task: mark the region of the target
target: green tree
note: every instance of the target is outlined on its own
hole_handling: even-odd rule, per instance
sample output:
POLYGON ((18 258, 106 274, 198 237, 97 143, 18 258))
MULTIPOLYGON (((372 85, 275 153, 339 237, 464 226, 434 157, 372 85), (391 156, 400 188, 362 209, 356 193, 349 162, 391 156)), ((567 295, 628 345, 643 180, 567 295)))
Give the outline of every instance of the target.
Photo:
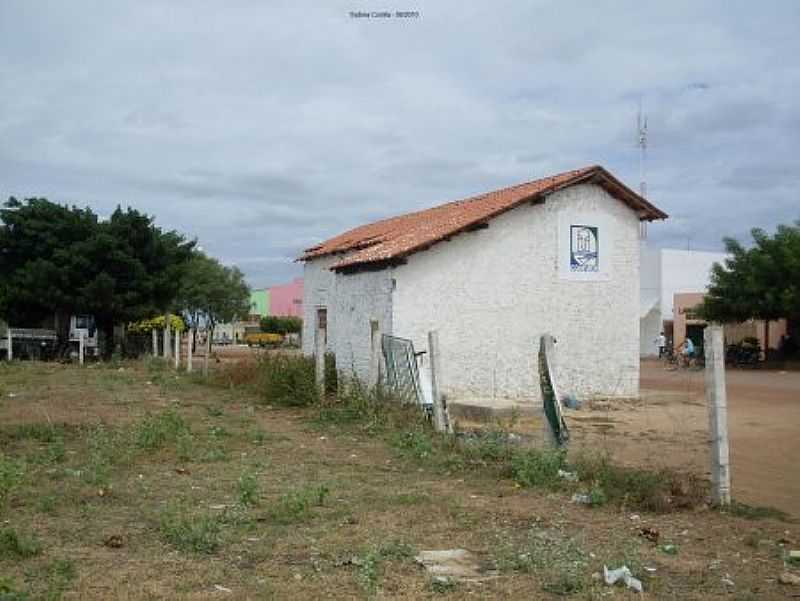
POLYGON ((780 225, 772 236, 760 229, 751 230, 754 244, 747 248, 731 237, 723 240, 730 257, 722 264, 716 263, 712 269, 709 289, 700 308, 700 314, 707 320, 723 323, 740 322, 750 319, 764 320, 767 326, 765 348, 769 348, 769 322, 781 318, 800 319, 800 221, 793 225, 780 225))
POLYGON ((202 324, 209 328, 209 334, 213 336, 213 331, 217 324, 231 321, 237 318, 246 318, 250 309, 250 289, 244 280, 242 272, 236 267, 224 266, 218 261, 196 250, 186 266, 181 280, 178 305, 186 321, 195 329, 202 324))
POLYGON ((165 232, 155 226, 151 217, 129 208, 123 211, 119 206, 107 221, 102 221, 90 210, 58 205, 40 197, 21 201, 11 198, 0 211, 4 227, 0 228, 0 272, 4 276, 0 282, 0 312, 13 322, 32 323, 54 313, 62 347, 66 343, 70 315, 74 313, 94 314, 105 341, 103 352, 108 355, 112 350, 114 324, 138 320, 171 307, 175 300, 183 267, 192 255, 194 243, 173 231, 165 232))

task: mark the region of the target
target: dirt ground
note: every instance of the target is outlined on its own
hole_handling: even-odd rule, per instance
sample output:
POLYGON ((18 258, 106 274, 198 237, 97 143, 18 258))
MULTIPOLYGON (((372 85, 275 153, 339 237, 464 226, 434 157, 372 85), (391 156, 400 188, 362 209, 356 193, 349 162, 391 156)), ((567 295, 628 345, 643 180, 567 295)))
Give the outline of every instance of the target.
MULTIPOLYGON (((643 361, 641 371, 641 400, 636 402, 591 403, 581 411, 568 411, 576 447, 600 448, 608 452, 618 461, 633 465, 668 466, 688 469, 706 475, 710 458, 708 440, 708 417, 702 371, 669 369, 657 361, 643 361)), ((796 516, 800 516, 800 383, 800 372, 733 369, 726 373, 733 496, 740 501, 751 504, 774 507, 796 516)))
POLYGON ((315 408, 295 409, 267 406, 255 393, 207 385, 199 379, 141 363, 87 367, 23 363, 0 367, 0 565, 0 596, 14 594, 13 599, 188 599, 588 599, 788 599, 800 588, 778 583, 780 573, 800 573, 800 566, 786 565, 787 550, 800 546, 798 524, 766 519, 756 521, 703 507, 666 514, 637 513, 617 504, 593 508, 570 502, 568 491, 518 487, 509 477, 487 467, 437 463, 422 446, 410 448, 403 432, 379 434, 323 419, 315 408), (468 548, 489 571, 483 582, 436 582, 412 559, 417 551, 468 548), (644 596, 604 584, 600 578, 604 564, 615 567, 626 563, 644 583, 644 596), (660 537, 656 545, 641 530, 657 529, 660 537))

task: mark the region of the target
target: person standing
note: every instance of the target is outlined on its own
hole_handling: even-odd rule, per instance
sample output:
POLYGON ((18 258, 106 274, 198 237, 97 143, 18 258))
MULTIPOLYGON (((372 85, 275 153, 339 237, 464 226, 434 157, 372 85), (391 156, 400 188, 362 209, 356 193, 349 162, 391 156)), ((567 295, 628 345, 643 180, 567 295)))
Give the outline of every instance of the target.
POLYGON ((659 353, 658 355, 659 359, 663 358, 666 348, 666 340, 663 330, 655 340, 659 353))

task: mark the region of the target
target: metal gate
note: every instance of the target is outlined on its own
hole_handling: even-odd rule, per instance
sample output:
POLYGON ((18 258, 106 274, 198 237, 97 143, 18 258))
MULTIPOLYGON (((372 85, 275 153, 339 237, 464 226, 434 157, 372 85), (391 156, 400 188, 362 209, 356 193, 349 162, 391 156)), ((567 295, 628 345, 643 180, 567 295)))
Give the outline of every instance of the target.
POLYGON ((385 372, 387 385, 403 402, 425 404, 424 397, 420 383, 420 375, 417 359, 412 340, 392 336, 383 334, 381 341, 382 351, 386 368, 385 372))

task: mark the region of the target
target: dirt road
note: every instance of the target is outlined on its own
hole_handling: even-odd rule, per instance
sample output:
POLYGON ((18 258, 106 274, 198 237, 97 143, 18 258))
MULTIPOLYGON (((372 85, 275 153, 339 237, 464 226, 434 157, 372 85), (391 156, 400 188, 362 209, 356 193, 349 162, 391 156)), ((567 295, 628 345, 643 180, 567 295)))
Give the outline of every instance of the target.
MULTIPOLYGON (((654 360, 641 363, 641 400, 637 402, 592 404, 589 411, 569 412, 576 430, 583 433, 581 446, 604 449, 624 463, 655 466, 664 465, 691 469, 706 474, 709 465, 708 422, 702 371, 670 371, 654 360)), ((738 500, 749 504, 773 506, 800 518, 800 372, 756 370, 728 370, 726 379, 728 396, 733 495, 738 500)))

